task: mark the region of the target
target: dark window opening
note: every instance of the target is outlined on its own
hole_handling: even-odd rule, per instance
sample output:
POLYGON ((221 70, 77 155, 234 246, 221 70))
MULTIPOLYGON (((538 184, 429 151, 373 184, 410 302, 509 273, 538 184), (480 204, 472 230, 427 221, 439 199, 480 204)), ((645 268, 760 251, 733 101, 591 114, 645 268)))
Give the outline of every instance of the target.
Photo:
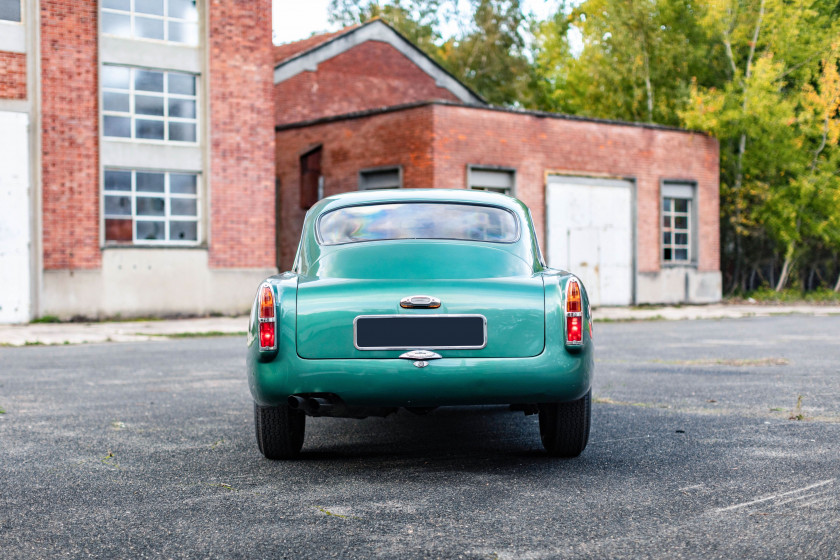
POLYGON ((323 181, 321 168, 322 152, 322 147, 319 147, 301 156, 300 161, 301 174, 300 189, 300 207, 306 211, 310 208, 322 197, 323 181))

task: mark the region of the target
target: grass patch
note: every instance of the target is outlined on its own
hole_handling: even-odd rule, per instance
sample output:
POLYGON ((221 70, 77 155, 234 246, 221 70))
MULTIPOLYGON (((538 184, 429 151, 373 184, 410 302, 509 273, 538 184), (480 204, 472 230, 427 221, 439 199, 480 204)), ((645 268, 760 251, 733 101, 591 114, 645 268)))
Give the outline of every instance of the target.
POLYGON ((608 318, 597 318, 597 312, 593 312, 593 324, 606 323, 640 322, 647 321, 662 321, 667 319, 663 315, 659 314, 648 317, 608 318))
POLYGON ((653 360, 650 362, 671 365, 694 365, 701 366, 712 365, 744 367, 781 366, 785 366, 789 365, 789 361, 785 358, 761 358, 759 359, 709 359, 687 360, 653 360))
POLYGON ((0 414, 4 414, 6 413, 5 409, 1 406, 0 407, 0 414))
POLYGON ((804 397, 803 395, 798 395, 796 405, 789 418, 789 420, 801 421, 805 419, 804 414, 802 410, 802 404, 804 397))
POLYGON ((638 402, 623 401, 619 401, 606 397, 593 397, 591 402, 598 404, 605 404, 625 406, 631 406, 645 408, 662 408, 667 409, 671 408, 670 405, 638 402))
POLYGON ((797 289, 787 289, 777 292, 770 288, 765 287, 757 290, 740 294, 728 300, 735 303, 742 303, 751 299, 759 303, 782 304, 808 303, 817 304, 840 304, 840 293, 827 288, 822 288, 807 292, 803 292, 797 289))
POLYGON ((29 324, 50 323, 60 323, 61 321, 57 316, 51 315, 47 315, 34 319, 29 324))
POLYGON ((196 338, 211 337, 234 336, 243 336, 248 335, 246 331, 227 332, 217 331, 209 331, 205 332, 188 332, 167 334, 147 333, 134 333, 139 336, 146 336, 168 338, 196 338))

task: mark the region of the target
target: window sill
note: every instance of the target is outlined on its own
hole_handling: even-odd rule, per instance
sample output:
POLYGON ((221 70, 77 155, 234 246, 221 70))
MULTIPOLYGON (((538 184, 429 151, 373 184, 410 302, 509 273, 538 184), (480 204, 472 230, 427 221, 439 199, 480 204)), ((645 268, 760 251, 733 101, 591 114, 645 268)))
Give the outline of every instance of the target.
POLYGON ((100 250, 127 249, 131 250, 138 249, 157 249, 170 250, 174 249, 183 250, 201 250, 205 251, 209 248, 206 244, 186 245, 166 243, 154 243, 140 244, 142 243, 124 244, 109 243, 100 246, 100 250))
POLYGON ((665 268, 690 268, 697 269, 699 265, 695 262, 661 262, 660 266, 664 269, 665 268))

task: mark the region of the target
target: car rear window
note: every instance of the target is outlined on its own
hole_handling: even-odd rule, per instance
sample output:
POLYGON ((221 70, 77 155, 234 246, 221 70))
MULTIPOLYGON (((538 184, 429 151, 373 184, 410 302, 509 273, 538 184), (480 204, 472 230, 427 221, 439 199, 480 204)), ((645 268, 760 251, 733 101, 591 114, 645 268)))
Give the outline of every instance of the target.
POLYGON ((511 243, 518 239, 518 223, 514 214, 508 210, 493 206, 453 203, 433 203, 405 202, 345 207, 327 213, 320 217, 318 224, 318 236, 322 245, 333 245, 380 240, 413 239, 447 239, 502 243, 511 243))

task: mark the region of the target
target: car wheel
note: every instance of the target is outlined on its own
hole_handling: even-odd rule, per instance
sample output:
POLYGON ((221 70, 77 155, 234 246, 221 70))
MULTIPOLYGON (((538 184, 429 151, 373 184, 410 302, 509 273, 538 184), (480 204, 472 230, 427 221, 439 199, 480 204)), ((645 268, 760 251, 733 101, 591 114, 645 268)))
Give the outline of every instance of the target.
POLYGON ((590 429, 591 407, 591 389, 586 395, 575 401, 564 403, 539 404, 539 423, 541 440, 545 449, 550 456, 571 458, 579 456, 587 445, 590 429))
POLYGON ((272 406, 261 406, 254 403, 254 418, 256 437, 259 449, 267 459, 288 459, 295 458, 299 453, 303 444, 305 429, 305 413, 292 409, 286 405, 272 406))

